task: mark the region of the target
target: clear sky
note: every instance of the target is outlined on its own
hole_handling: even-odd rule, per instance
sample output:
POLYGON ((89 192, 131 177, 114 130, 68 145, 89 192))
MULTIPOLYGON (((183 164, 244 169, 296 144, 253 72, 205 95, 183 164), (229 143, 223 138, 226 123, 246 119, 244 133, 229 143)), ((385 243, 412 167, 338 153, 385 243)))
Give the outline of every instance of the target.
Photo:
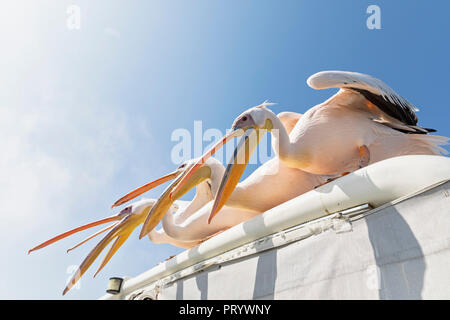
MULTIPOLYGON (((202 120, 203 129, 216 128, 224 132, 242 111, 267 99, 279 103, 272 108, 276 113, 288 110, 303 112, 332 95, 336 90, 315 91, 306 85, 306 77, 319 71, 333 69, 367 73, 380 78, 421 110, 418 114, 420 126, 436 128, 440 135, 450 136, 448 98, 450 7, 449 1, 382 1, 378 0, 280 1, 156 1, 64 0, 42 1, 8 0, 0 4, 0 239, 1 265, 0 298, 29 298, 59 299, 73 265, 78 265, 95 243, 95 239, 68 255, 65 250, 90 233, 79 235, 27 256, 28 249, 56 234, 89 221, 111 215, 110 204, 125 192, 173 170, 170 154, 174 144, 170 136, 175 129, 182 128, 192 131, 195 120, 202 120), (377 4, 381 10, 381 31, 366 28, 367 6, 377 4), (67 8, 74 3, 80 8, 80 29, 69 29, 67 8)), ((137 230, 95 279, 91 278, 99 261, 82 277, 80 288, 71 290, 64 299, 94 299, 104 294, 110 276, 136 276, 181 250, 168 245, 154 245, 146 239, 139 241, 137 230)), ((157 197, 164 186, 148 192, 147 197, 157 197)))

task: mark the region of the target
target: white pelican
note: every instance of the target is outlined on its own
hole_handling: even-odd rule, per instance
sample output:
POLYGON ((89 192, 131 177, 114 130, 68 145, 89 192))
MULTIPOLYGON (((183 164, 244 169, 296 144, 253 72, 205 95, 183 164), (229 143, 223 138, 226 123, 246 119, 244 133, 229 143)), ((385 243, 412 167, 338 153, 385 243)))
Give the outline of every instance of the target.
MULTIPOLYGON (((149 212, 158 201, 154 199, 143 199, 126 207, 117 214, 110 217, 98 220, 76 228, 56 236, 29 250, 28 253, 38 250, 78 232, 106 223, 113 222, 111 225, 95 233, 67 251, 74 249, 100 234, 110 230, 108 234, 98 243, 82 262, 69 283, 63 291, 63 295, 69 291, 78 280, 87 270, 99 255, 110 242, 114 241, 104 258, 94 276, 103 268, 115 253, 131 234, 137 226, 144 222, 149 212)), ((190 203, 182 205, 183 201, 176 203, 172 201, 170 205, 165 208, 168 213, 164 220, 164 225, 169 229, 172 223, 174 229, 205 204, 213 199, 209 181, 204 181, 211 177, 211 172, 219 174, 213 179, 219 183, 225 169, 219 162, 218 170, 214 169, 218 161, 214 159, 209 159, 202 170, 192 176, 189 187, 185 192, 194 186, 198 186, 195 197, 190 203), (180 206, 184 207, 174 217, 172 213, 180 206)), ((208 227, 212 232, 203 230, 204 238, 198 237, 192 241, 185 241, 172 238, 163 230, 152 230, 148 235, 150 240, 156 243, 167 243, 184 248, 192 248, 224 228, 218 227, 222 222, 220 220, 208 227)), ((179 166, 177 170, 137 189, 117 201, 112 207, 124 203, 140 194, 176 177, 185 172, 187 166, 193 161, 191 160, 179 166)), ((233 211, 246 213, 245 210, 236 209, 233 211)), ((186 234, 190 234, 189 227, 184 230, 186 234)))
MULTIPOLYGON (((194 214, 205 204, 213 200, 212 188, 217 187, 225 170, 222 164, 212 157, 204 164, 204 169, 193 175, 189 182, 187 191, 196 185, 196 194, 192 202, 180 201, 170 201, 170 205, 164 207, 168 213, 164 215, 163 226, 173 234, 181 234, 190 240, 175 239, 163 230, 151 230, 148 235, 151 241, 157 243, 167 243, 184 248, 190 248, 195 246, 219 232, 254 216, 257 212, 241 209, 232 209, 224 207, 224 219, 218 219, 212 224, 206 223, 210 210, 206 210, 202 213, 196 215, 186 224, 185 220, 194 214), (215 184, 209 182, 215 180, 215 184), (176 211, 175 215, 171 214, 176 211)), ((85 243, 89 240, 109 230, 106 236, 87 255, 64 290, 63 295, 67 293, 92 264, 99 255, 110 242, 114 240, 94 276, 94 278, 108 262, 119 248, 128 238, 137 226, 144 222, 150 211, 156 204, 161 202, 154 199, 143 199, 124 208, 117 214, 110 217, 98 220, 68 231, 42 243, 28 251, 28 253, 38 250, 78 232, 106 223, 113 222, 111 225, 95 233, 68 250, 68 252, 85 243)), ((144 186, 139 188, 117 201, 112 207, 127 201, 148 190, 185 172, 186 168, 195 161, 191 160, 179 166, 177 170, 144 186)))
MULTIPOLYGON (((276 158, 271 159, 258 168, 246 179, 233 188, 232 193, 228 198, 227 207, 220 207, 222 214, 219 220, 210 225, 208 218, 213 202, 207 203, 204 201, 195 201, 198 196, 202 194, 202 199, 211 201, 218 191, 225 169, 219 161, 213 158, 208 158, 201 166, 201 170, 186 180, 190 181, 177 191, 175 195, 169 196, 177 184, 196 162, 192 160, 179 167, 186 170, 167 188, 149 213, 140 233, 140 239, 150 232, 162 219, 164 231, 172 238, 186 241, 199 240, 244 221, 256 215, 266 211, 282 203, 302 194, 327 181, 327 176, 311 174, 298 169, 287 167, 276 158), (171 215, 164 216, 171 203, 197 184, 197 192, 196 197, 185 210, 178 211, 174 222, 171 215), (178 214, 182 220, 178 219, 178 214)), ((290 112, 283 112, 278 115, 287 131, 291 131, 301 114, 290 112)), ((155 182, 151 182, 129 193, 116 202, 113 206, 119 205, 136 197, 154 187, 155 182)), ((164 177, 155 181, 165 181, 164 177)))
MULTIPOLYGON (((35 251, 78 232, 106 223, 113 222, 111 225, 95 233, 67 251, 72 250, 98 235, 110 230, 107 234, 89 253, 80 265, 64 290, 63 295, 67 293, 92 264, 99 255, 110 242, 114 240, 94 276, 94 278, 108 262, 119 248, 128 238, 137 226, 144 222, 147 217, 163 216, 162 222, 164 230, 151 230, 148 234, 150 241, 157 243, 167 243, 184 248, 194 247, 212 236, 260 213, 257 211, 226 207, 222 208, 223 214, 220 219, 216 219, 214 223, 208 224, 207 221, 211 207, 202 208, 209 202, 212 206, 212 201, 225 169, 218 160, 212 158, 207 160, 202 169, 192 176, 186 185, 186 189, 180 193, 180 196, 195 186, 196 193, 192 202, 180 201, 175 202, 167 197, 168 192, 163 193, 159 200, 151 199, 142 199, 124 208, 116 215, 93 222, 87 224, 68 231, 49 240, 29 250, 28 253, 35 251), (154 207, 158 207, 157 214, 149 213, 154 207), (160 210, 165 210, 163 215, 159 214, 160 210)), ((174 178, 184 173, 196 160, 190 160, 178 167, 176 171, 135 190, 116 202, 113 206, 127 201, 169 179, 168 177, 174 178)), ((167 190, 171 190, 170 186, 167 190)))
MULTIPOLYGON (((447 152, 439 146, 447 144, 448 138, 426 134, 435 130, 417 126, 416 108, 381 81, 370 76, 358 73, 338 71, 325 71, 312 75, 307 81, 308 85, 315 89, 340 88, 339 92, 326 101, 308 110, 297 123, 290 134, 284 128, 277 116, 263 104, 247 110, 234 120, 231 133, 226 136, 200 159, 185 176, 174 190, 175 193, 185 184, 184 180, 189 178, 206 159, 233 137, 244 135, 247 140, 251 132, 263 129, 270 131, 277 130, 278 134, 273 135, 272 143, 279 158, 285 165, 315 174, 339 176, 384 159, 391 157, 410 154, 422 154, 439 155, 447 152)), ((229 163, 212 211, 211 218, 225 202, 243 171, 241 166, 237 169, 235 163, 229 163)), ((241 149, 248 143, 240 143, 241 149)))

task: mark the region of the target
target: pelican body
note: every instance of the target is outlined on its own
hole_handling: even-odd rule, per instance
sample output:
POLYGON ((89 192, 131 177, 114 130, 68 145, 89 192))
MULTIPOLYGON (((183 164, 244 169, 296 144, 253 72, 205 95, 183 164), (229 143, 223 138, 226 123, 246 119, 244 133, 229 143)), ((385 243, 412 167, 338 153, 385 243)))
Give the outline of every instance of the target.
POLYGON ((262 106, 247 110, 236 119, 233 125, 235 129, 245 129, 250 127, 267 128, 267 123, 270 123, 270 130, 277 130, 279 135, 273 135, 273 143, 281 161, 290 167, 297 168, 316 174, 335 175, 353 171, 372 163, 395 156, 414 154, 423 154, 434 155, 447 152, 438 145, 446 144, 448 138, 428 135, 435 130, 421 127, 417 125, 418 120, 415 114, 416 108, 379 80, 367 75, 356 73, 335 71, 319 72, 310 77, 307 82, 314 89, 340 88, 339 92, 326 101, 309 109, 299 120, 289 135, 272 111, 262 106))

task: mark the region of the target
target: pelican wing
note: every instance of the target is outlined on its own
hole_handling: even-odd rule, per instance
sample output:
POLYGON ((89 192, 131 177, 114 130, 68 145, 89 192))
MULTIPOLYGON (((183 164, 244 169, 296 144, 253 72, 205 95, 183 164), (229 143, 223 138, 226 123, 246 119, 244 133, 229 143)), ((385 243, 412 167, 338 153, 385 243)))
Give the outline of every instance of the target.
POLYGON ((371 76, 359 73, 340 71, 324 71, 314 74, 308 78, 307 83, 310 87, 316 89, 339 88, 346 90, 351 90, 359 93, 388 116, 397 120, 408 127, 408 129, 402 128, 391 123, 394 129, 403 130, 412 133, 428 133, 436 130, 422 128, 417 125, 418 120, 415 113, 418 109, 380 80, 371 76))

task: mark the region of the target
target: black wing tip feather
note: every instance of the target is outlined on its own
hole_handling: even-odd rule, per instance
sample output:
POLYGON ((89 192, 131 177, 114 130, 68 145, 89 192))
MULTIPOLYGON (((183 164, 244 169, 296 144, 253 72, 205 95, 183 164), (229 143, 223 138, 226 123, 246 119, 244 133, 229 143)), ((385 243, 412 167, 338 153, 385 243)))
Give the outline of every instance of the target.
POLYGON ((380 95, 375 94, 367 90, 355 88, 351 89, 361 94, 368 100, 379 108, 388 115, 402 122, 407 125, 416 126, 418 121, 418 119, 411 107, 393 103, 389 101, 380 95))
POLYGON ((425 128, 415 126, 410 128, 415 130, 413 131, 403 130, 399 128, 395 128, 391 127, 393 129, 397 131, 401 132, 405 134, 426 134, 434 132, 437 132, 437 130, 429 128, 425 128))
POLYGON ((361 94, 369 101, 378 107, 384 112, 388 115, 402 122, 406 125, 412 130, 410 131, 397 128, 392 128, 398 131, 402 132, 406 134, 426 134, 438 131, 431 128, 424 128, 417 125, 418 119, 416 115, 411 107, 392 103, 380 95, 375 94, 363 89, 353 88, 351 89, 361 94))

